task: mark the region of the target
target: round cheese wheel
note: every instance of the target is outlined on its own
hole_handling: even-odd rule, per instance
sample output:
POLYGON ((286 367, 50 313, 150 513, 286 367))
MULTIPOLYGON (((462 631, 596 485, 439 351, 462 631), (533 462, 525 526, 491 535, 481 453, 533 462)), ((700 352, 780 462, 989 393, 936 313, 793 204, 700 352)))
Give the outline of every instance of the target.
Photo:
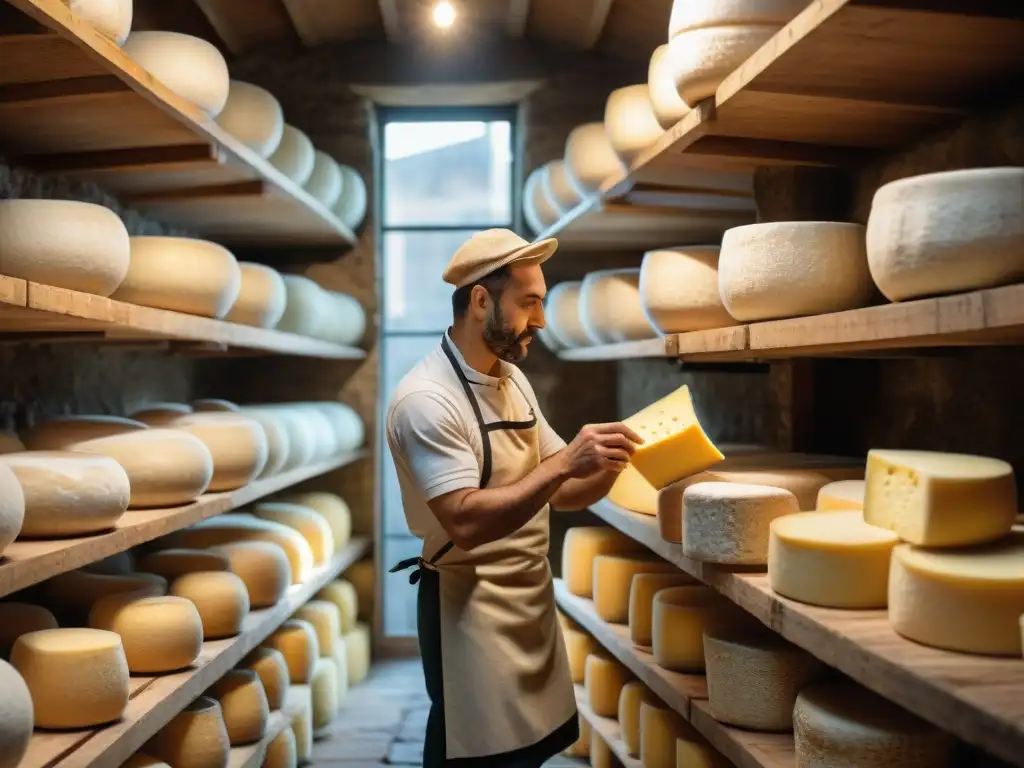
POLYGON ((265 645, 281 652, 287 663, 289 674, 291 684, 304 685, 308 684, 314 672, 315 663, 320 655, 316 631, 310 623, 303 620, 291 619, 286 621, 266 640, 265 645))
POLYGON ((680 248, 650 251, 645 254, 640 271, 639 292, 644 314, 652 326, 662 334, 696 331, 731 326, 737 324, 723 304, 719 290, 718 264, 720 250, 718 246, 692 246, 680 248))
POLYGON ((364 336, 366 328, 366 313, 361 304, 353 297, 344 293, 324 290, 322 300, 324 309, 318 331, 318 337, 332 343, 353 346, 359 344, 364 336))
POLYGON ((121 717, 129 701, 129 672, 121 639, 116 633, 102 630, 75 628, 71 629, 50 629, 24 634, 16 641, 11 653, 11 663, 20 674, 31 693, 36 728, 67 729, 87 728, 113 722, 121 717))
POLYGON ((287 293, 284 280, 276 270, 261 264, 246 262, 239 262, 240 278, 240 289, 236 299, 230 310, 224 317, 226 321, 263 328, 272 328, 277 325, 285 311, 287 293))
POLYGON ((546 198, 551 201, 559 211, 561 215, 565 215, 581 202, 582 196, 577 188, 570 179, 563 160, 555 160, 546 165, 547 173, 543 175, 542 181, 546 198))
POLYGON ((232 571, 230 559, 223 552, 202 549, 171 548, 153 552, 145 556, 138 562, 137 571, 159 575, 170 582, 185 574, 203 571, 232 571))
POLYGON ((89 624, 92 628, 113 631, 121 638, 129 670, 132 674, 154 674, 183 669, 192 665, 198 658, 202 648, 203 636, 202 622, 195 605, 187 598, 168 596, 141 596, 130 593, 121 593, 107 596, 97 601, 90 611, 89 624))
POLYGON ((217 119, 218 124, 228 132, 263 158, 269 158, 275 151, 281 142, 284 128, 284 117, 280 102, 268 91, 256 85, 236 80, 230 80, 227 100, 217 119))
POLYGON ((339 638, 338 642, 335 643, 334 651, 332 658, 334 665, 339 703, 345 700, 347 697, 349 686, 347 652, 347 648, 343 638, 339 638))
POLYGON ((640 270, 636 268, 597 271, 589 273, 583 281, 578 304, 580 320, 588 336, 594 344, 606 344, 653 338, 656 334, 644 311, 639 292, 640 270))
POLYGON ((52 612, 42 606, 20 602, 0 602, 0 658, 7 658, 14 643, 18 637, 29 632, 57 628, 58 624, 52 612))
POLYGON ((240 633, 250 607, 245 585, 235 573, 221 571, 202 571, 184 574, 170 584, 169 594, 193 601, 202 621, 203 640, 211 640, 232 637, 240 633))
POLYGON ((192 413, 193 409, 188 404, 180 403, 167 402, 151 404, 132 412, 131 418, 151 426, 165 426, 178 417, 192 413))
POLYGON ((123 45, 130 33, 133 19, 133 0, 64 0, 64 4, 74 13, 80 17, 99 32, 119 46, 123 45))
POLYGON ((651 56, 648 72, 648 83, 649 97, 656 118, 661 127, 667 130, 676 124, 690 111, 690 107, 679 95, 669 66, 668 45, 664 44, 657 47, 651 56))
POLYGON ((632 553, 628 554, 601 554, 593 559, 593 598, 594 608, 599 617, 608 622, 621 624, 628 622, 632 581, 635 576, 642 573, 678 573, 678 568, 673 564, 649 554, 632 553))
POLYGON ((334 432, 338 450, 343 451, 353 451, 363 446, 365 439, 365 426, 362 419, 354 408, 344 403, 336 402, 323 402, 315 404, 325 415, 334 432))
POLYGON ((545 180, 548 170, 548 166, 542 166, 532 171, 526 181, 523 193, 523 212, 528 225, 537 235, 560 219, 561 212, 554 202, 548 195, 546 188, 545 180))
POLYGON ((606 103, 604 118, 605 129, 612 146, 623 161, 628 163, 658 140, 664 131, 657 118, 651 100, 648 85, 644 83, 617 89, 611 92, 606 103))
POLYGON ((961 170, 910 177, 883 185, 874 195, 867 230, 867 254, 872 277, 883 294, 892 301, 897 301, 981 289, 1024 280, 1024 218, 1021 214, 1021 199, 1024 194, 1024 168, 1006 167, 961 170))
POLYGON ((545 312, 547 327, 563 348, 571 349, 580 347, 589 346, 592 342, 581 320, 580 301, 582 282, 576 281, 570 281, 557 284, 549 290, 545 304, 545 312))
POLYGON ((334 207, 333 211, 349 229, 355 230, 360 226, 365 218, 367 207, 367 191, 365 182, 360 174, 349 166, 339 165, 343 178, 342 193, 334 207))
POLYGON ((84 441, 111 436, 127 434, 147 429, 146 424, 135 420, 114 416, 77 416, 73 415, 54 418, 37 424, 21 435, 26 448, 32 451, 55 450, 64 450, 84 441))
POLYGON ((280 546, 288 557, 293 584, 302 583, 310 578, 313 568, 313 553, 307 540, 295 529, 282 524, 248 515, 238 513, 219 516, 205 520, 190 528, 179 532, 177 537, 182 546, 204 548, 240 541, 267 541, 280 546))
POLYGON ((319 564, 327 562, 334 555, 334 543, 330 527, 324 518, 309 508, 297 505, 278 502, 257 503, 252 509, 252 514, 258 518, 282 524, 299 532, 307 541, 313 554, 314 563, 319 564))
POLYGON ((676 712, 652 697, 640 703, 640 756, 644 768, 676 768, 676 744, 678 739, 695 736, 697 732, 676 712))
POLYGON ((314 491, 284 494, 274 500, 281 502, 298 505, 312 510, 322 517, 331 529, 334 542, 334 548, 337 553, 346 546, 350 541, 352 529, 352 513, 346 502, 337 494, 326 492, 314 491))
POLYGON ((268 457, 268 444, 265 432, 258 422, 241 414, 233 413, 200 413, 181 417, 172 423, 173 427, 193 435, 202 441, 212 456, 214 472, 207 490, 212 492, 229 491, 242 487, 257 477, 265 465, 268 457))
POLYGON ((25 446, 14 432, 0 430, 0 455, 11 453, 21 452, 25 450, 25 446))
POLYGON ((376 573, 373 559, 366 559, 353 564, 344 574, 345 578, 352 583, 356 591, 358 599, 358 618, 364 620, 370 619, 374 616, 376 573))
POLYGON ((631 680, 631 674, 621 663, 603 652, 598 652, 587 657, 585 671, 585 688, 589 704, 594 713, 599 716, 613 718, 617 716, 620 693, 625 684, 631 680))
POLYGON ((128 273, 130 258, 129 235, 118 215, 104 206, 74 201, 18 199, 0 201, 0 273, 12 277, 106 297, 114 292, 128 273))
POLYGON ((313 675, 309 684, 311 689, 313 709, 312 714, 312 724, 315 733, 331 725, 335 718, 340 703, 337 686, 337 672, 332 658, 318 658, 315 663, 313 675))
POLYGON ((236 404, 226 400, 214 398, 206 398, 202 399, 198 399, 192 402, 192 407, 195 412, 240 412, 240 407, 236 404))
POLYGON ((205 112, 211 117, 215 117, 223 110, 228 98, 230 81, 228 69, 225 59, 215 46, 203 39, 175 32, 159 31, 135 31, 123 45, 124 52, 171 91, 205 112))
POLYGON ((359 612, 358 597, 354 585, 346 579, 337 579, 323 587, 314 597, 318 600, 326 600, 332 602, 338 609, 342 634, 347 633, 354 628, 359 612))
POLYGON ((723 238, 718 269, 720 294, 726 310, 737 320, 747 322, 836 312, 867 306, 875 293, 868 268, 864 240, 864 228, 858 224, 831 222, 780 222, 748 225, 727 230, 723 238))
POLYGON ((318 645, 321 658, 333 657, 336 645, 342 633, 340 611, 334 603, 326 600, 313 599, 298 608, 293 614, 293 618, 310 622, 317 634, 318 645))
POLYGON ((6 464, 0 461, 0 556, 17 537, 22 527, 25 515, 25 497, 16 475, 6 464))
POLYGON ((694 584, 694 579, 686 573, 638 573, 632 577, 629 595, 628 612, 628 622, 630 637, 634 645, 641 648, 650 648, 652 644, 653 618, 653 605, 656 594, 665 588, 694 584))
POLYGON ((581 196, 587 196, 598 191, 605 180, 610 176, 623 173, 625 166, 613 147, 602 122, 594 122, 578 126, 571 131, 566 141, 564 157, 567 170, 570 178, 580 191, 581 196))
POLYGON ((260 740, 265 736, 269 720, 269 705, 261 680, 255 671, 234 669, 227 672, 210 689, 208 694, 219 702, 231 746, 250 744, 260 740))
POLYGON ((600 555, 637 552, 642 550, 642 546, 610 526, 575 526, 566 531, 563 541, 562 561, 563 577, 568 591, 577 596, 589 598, 594 595, 594 561, 600 555))
POLYGON ((591 768, 617 768, 619 763, 610 746, 598 730, 591 729, 591 740, 589 754, 591 768))
POLYGON ((582 630, 564 629, 563 634, 568 658, 571 677, 574 683, 582 684, 585 680, 585 674, 586 660, 588 656, 599 651, 602 647, 591 636, 582 630))
POLYGON ((0 768, 17 768, 26 752, 33 733, 33 704, 30 691, 18 671, 4 660, 0 659, 0 690, 5 691, 0 701, 0 768))
POLYGON ((106 596, 121 593, 135 593, 148 596, 161 596, 167 593, 167 580, 155 574, 137 573, 125 576, 93 573, 85 570, 79 570, 57 575, 45 581, 42 588, 44 600, 65 623, 86 625, 93 604, 106 596))
POLYGON ((290 725, 275 737, 269 746, 262 768, 296 768, 298 763, 295 734, 290 725))
POLYGON ((3 455, 0 461, 12 470, 21 485, 24 497, 24 518, 19 536, 24 537, 63 537, 95 533, 112 529, 128 507, 130 492, 129 478, 122 466, 112 458, 67 451, 30 451, 3 455))
POLYGON ((781 26, 769 24, 760 25, 743 24, 743 25, 706 27, 680 32, 669 40, 666 65, 676 86, 678 94, 687 104, 696 105, 699 101, 713 96, 721 83, 753 54, 772 38, 779 30, 781 26))
POLYGON ((321 322, 321 314, 325 307, 322 288, 314 281, 301 275, 283 275, 287 294, 285 311, 276 326, 277 330, 315 337, 318 333, 321 322))
POLYGON ((291 716, 291 728, 295 736, 297 761, 301 765, 310 761, 312 756, 313 742, 312 713, 312 700, 311 693, 306 688, 306 694, 290 712, 291 716))
POLYGON ((705 667, 703 644, 703 633, 710 624, 720 603, 713 592, 703 585, 686 585, 661 589, 655 594, 652 604, 652 653, 657 664, 666 669, 683 672, 703 672, 705 667))
POLYGON ((200 696, 188 705, 154 736, 146 746, 145 750, 176 768, 221 768, 228 765, 230 744, 220 705, 216 700, 205 696, 200 696))
POLYGON ((224 556, 230 563, 230 570, 244 582, 248 595, 251 609, 265 608, 275 605, 285 594, 292 581, 291 567, 284 549, 278 544, 268 541, 241 541, 219 545, 211 549, 217 554, 224 556))
POLYGON ((640 727, 641 705, 644 700, 651 700, 653 697, 644 684, 636 680, 625 684, 620 692, 618 712, 618 720, 621 730, 622 740, 628 754, 634 757, 640 757, 640 727))
POLYGON ((862 510, 864 505, 865 488, 866 484, 864 480, 839 480, 828 484, 819 489, 817 497, 815 510, 822 511, 862 510))
POLYGON ((125 279, 114 293, 112 298, 130 303, 207 317, 220 318, 225 316, 237 298, 241 287, 241 274, 237 261, 230 251, 212 242, 189 238, 144 236, 131 238, 131 263, 125 279))
POLYGON ((329 210, 335 205, 342 194, 344 178, 336 161, 324 152, 316 149, 313 169, 308 180, 304 183, 304 189, 329 210))
POLYGON ((260 478, 272 476, 283 470, 290 462, 290 441, 286 426, 279 417, 271 413, 255 408, 240 408, 239 412, 259 423, 263 430, 267 440, 268 450, 267 461, 259 476, 260 478))
POLYGON ((307 135, 293 126, 286 124, 283 130, 281 140, 277 148, 269 158, 269 162, 286 176, 299 186, 306 184, 312 174, 316 159, 314 146, 307 135))
POLYGON ((279 651, 272 648, 263 647, 253 650, 243 662, 244 667, 253 671, 258 675, 262 683, 268 704, 270 710, 279 710, 284 704, 289 685, 289 676, 287 664, 284 655, 279 651))
MULTIPOLYGON (((811 511, 815 509, 816 501, 819 490, 831 482, 831 477, 836 471, 825 469, 821 471, 802 469, 733 469, 702 472, 666 487, 659 494, 659 518, 662 513, 662 507, 666 510, 674 509, 676 513, 681 514, 684 493, 687 488, 698 483, 709 482, 721 482, 768 486, 784 489, 794 494, 801 511, 811 511)), ((863 471, 858 468, 856 472, 863 471)))
POLYGON ((785 25, 809 4, 809 0, 716 0, 712 1, 674 0, 669 25, 669 39, 689 30, 711 27, 751 24, 772 24, 780 27, 785 25))
POLYGON ((372 649, 370 630, 366 624, 357 623, 354 628, 343 636, 345 646, 349 685, 357 685, 366 679, 370 670, 372 649))

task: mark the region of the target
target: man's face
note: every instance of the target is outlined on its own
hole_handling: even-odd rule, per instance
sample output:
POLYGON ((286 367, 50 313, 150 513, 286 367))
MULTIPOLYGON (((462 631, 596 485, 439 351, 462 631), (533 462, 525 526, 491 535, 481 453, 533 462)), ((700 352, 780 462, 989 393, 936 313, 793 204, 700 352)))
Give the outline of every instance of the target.
POLYGON ((529 345, 536 331, 545 327, 543 300, 546 294, 546 286, 540 265, 511 267, 510 278, 499 299, 490 301, 483 329, 483 338, 488 347, 499 359, 512 363, 517 363, 526 357, 529 345))

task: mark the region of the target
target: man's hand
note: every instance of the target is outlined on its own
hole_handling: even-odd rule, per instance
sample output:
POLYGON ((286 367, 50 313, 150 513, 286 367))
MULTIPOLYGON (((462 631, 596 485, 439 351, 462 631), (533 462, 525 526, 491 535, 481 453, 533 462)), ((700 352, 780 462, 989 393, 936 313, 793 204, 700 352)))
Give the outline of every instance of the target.
POLYGON ((589 424, 583 428, 574 439, 558 456, 565 462, 565 470, 567 478, 587 478, 599 472, 608 472, 617 474, 624 470, 637 446, 643 443, 642 437, 622 423, 589 424))

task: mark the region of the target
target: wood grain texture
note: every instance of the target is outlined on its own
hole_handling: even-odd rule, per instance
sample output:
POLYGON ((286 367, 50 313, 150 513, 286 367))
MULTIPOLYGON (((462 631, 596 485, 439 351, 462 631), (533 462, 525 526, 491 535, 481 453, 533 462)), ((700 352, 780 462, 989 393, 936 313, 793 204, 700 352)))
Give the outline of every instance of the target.
POLYGON ((384 31, 384 20, 381 7, 376 0, 346 0, 342 3, 335 0, 283 0, 284 5, 303 43, 309 46, 325 43, 379 37, 384 31))

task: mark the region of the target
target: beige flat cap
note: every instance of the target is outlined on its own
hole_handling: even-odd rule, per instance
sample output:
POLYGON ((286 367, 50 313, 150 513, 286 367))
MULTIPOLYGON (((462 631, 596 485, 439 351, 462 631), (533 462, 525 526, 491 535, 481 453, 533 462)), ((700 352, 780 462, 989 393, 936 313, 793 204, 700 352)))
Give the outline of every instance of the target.
POLYGON ((556 239, 550 238, 532 244, 510 230, 497 228, 476 233, 457 250, 443 273, 443 280, 459 288, 473 283, 496 270, 514 263, 542 264, 556 252, 558 244, 556 239))

